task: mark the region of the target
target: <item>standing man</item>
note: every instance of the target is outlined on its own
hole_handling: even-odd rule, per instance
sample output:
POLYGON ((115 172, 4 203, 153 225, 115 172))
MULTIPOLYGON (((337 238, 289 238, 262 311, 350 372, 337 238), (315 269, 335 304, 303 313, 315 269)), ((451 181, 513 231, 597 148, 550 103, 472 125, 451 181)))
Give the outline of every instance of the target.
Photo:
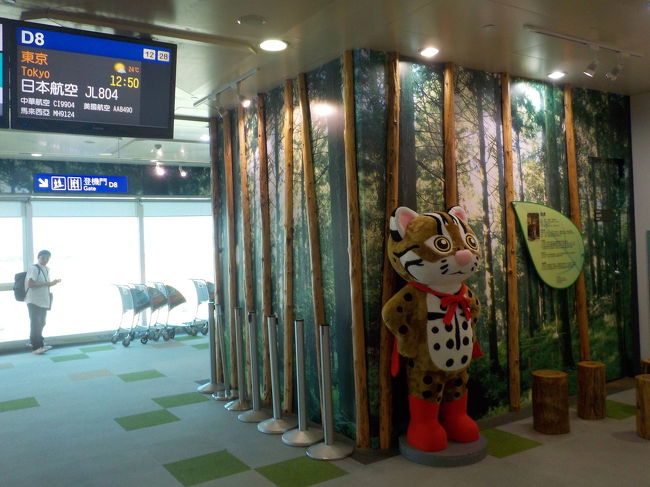
POLYGON ((29 313, 31 330, 30 337, 33 353, 38 354, 42 354, 52 347, 44 345, 42 332, 46 322, 46 315, 52 304, 52 296, 48 288, 59 283, 60 279, 50 281, 48 267, 46 266, 49 261, 51 256, 51 252, 47 250, 41 250, 38 254, 37 259, 37 263, 30 267, 27 273, 25 281, 26 294, 25 301, 27 305, 29 313))

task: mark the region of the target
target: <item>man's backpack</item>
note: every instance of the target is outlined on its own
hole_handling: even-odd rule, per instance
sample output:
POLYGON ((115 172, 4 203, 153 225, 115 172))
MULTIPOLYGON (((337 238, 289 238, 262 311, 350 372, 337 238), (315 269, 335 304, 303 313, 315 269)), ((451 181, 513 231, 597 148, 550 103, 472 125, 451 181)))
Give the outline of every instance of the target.
POLYGON ((15 275, 13 288, 14 296, 17 301, 24 302, 26 297, 25 281, 27 272, 20 272, 15 275))

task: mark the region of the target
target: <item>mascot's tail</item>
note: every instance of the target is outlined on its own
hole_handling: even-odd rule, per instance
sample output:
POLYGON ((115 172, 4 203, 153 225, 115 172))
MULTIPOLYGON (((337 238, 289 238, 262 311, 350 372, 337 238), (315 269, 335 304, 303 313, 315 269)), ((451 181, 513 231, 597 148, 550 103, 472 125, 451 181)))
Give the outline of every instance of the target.
POLYGON ((391 373, 392 377, 396 377, 398 375, 400 367, 400 358, 397 347, 397 341, 392 337, 393 343, 390 368, 391 373))

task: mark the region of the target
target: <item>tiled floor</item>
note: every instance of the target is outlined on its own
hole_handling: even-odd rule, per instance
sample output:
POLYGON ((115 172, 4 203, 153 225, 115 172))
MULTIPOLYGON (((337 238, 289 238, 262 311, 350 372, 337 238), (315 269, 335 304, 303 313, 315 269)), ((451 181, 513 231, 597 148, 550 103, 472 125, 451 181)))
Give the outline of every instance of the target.
POLYGON ((197 382, 208 377, 209 351, 206 337, 179 337, 174 341, 143 344, 135 342, 128 348, 103 344, 54 349, 39 357, 28 352, 0 356, 0 487, 174 487, 196 485, 207 487, 232 487, 381 486, 459 485, 500 486, 650 486, 650 442, 635 435, 634 390, 628 390, 609 396, 608 417, 600 421, 583 421, 571 412, 571 434, 550 437, 534 431, 529 417, 483 430, 488 442, 488 458, 475 465, 450 469, 436 469, 411 463, 400 456, 380 455, 357 452, 353 457, 337 462, 318 462, 305 457, 304 449, 285 446, 277 436, 260 434, 255 425, 238 422, 235 413, 224 410, 223 404, 196 392, 197 382))

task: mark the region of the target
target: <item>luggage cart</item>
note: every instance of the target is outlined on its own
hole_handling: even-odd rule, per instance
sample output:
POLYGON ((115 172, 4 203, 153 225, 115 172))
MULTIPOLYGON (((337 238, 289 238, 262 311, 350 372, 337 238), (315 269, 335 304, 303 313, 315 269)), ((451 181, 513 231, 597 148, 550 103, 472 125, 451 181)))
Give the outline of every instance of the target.
MULTIPOLYGON (((202 304, 207 303, 210 297, 209 283, 201 279, 192 279, 197 296, 197 304, 193 321, 188 325, 188 333, 195 336, 199 331, 205 336, 208 332, 208 323, 207 319, 199 319, 198 316, 202 304)), ((214 290, 212 293, 214 297, 214 290)))
POLYGON ((132 285, 116 285, 121 297, 122 307, 122 314, 118 328, 109 340, 114 344, 121 340, 124 347, 128 347, 133 339, 140 337, 143 344, 148 341, 148 326, 138 325, 138 321, 141 321, 142 315, 151 305, 149 294, 146 286, 142 284, 136 284, 132 285), (128 330, 122 326, 124 319, 124 315, 131 312, 131 324, 128 330))
MULTIPOLYGON (((157 290, 166 298, 166 307, 165 320, 156 322, 156 328, 160 329, 162 338, 166 341, 175 337, 176 331, 175 327, 169 324, 169 319, 171 310, 180 305, 186 302, 185 298, 175 287, 159 282, 153 282, 152 285, 157 290)), ((155 315, 157 320, 160 316, 160 311, 155 315)))
POLYGON ((147 286, 147 290, 150 300, 150 311, 148 323, 148 331, 146 337, 157 342, 162 335, 163 329, 159 324, 158 319, 159 318, 161 309, 167 305, 168 300, 166 294, 162 292, 159 288, 154 285, 147 286))

